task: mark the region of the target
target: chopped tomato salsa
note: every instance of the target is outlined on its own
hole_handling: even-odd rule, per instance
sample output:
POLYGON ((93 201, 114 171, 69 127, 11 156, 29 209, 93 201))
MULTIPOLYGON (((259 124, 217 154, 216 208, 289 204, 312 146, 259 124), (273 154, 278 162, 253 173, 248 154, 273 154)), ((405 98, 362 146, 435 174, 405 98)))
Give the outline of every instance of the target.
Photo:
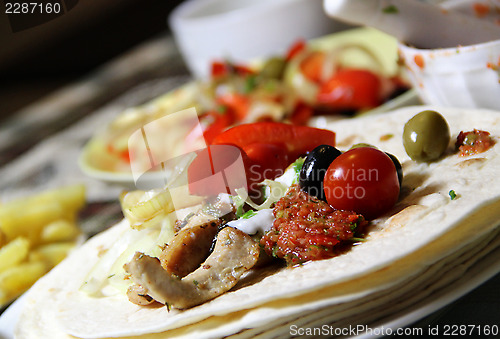
POLYGON ((260 243, 268 254, 285 260, 289 266, 312 260, 318 260, 330 258, 339 254, 340 245, 347 241, 352 242, 356 232, 367 224, 363 216, 350 211, 336 210, 328 204, 308 194, 300 189, 298 185, 294 185, 289 190, 276 204, 273 211, 275 218, 272 228, 261 238, 260 243))
POLYGON ((485 131, 475 129, 472 131, 465 132, 461 131, 458 136, 456 143, 456 147, 460 152, 460 156, 468 156, 484 152, 488 150, 494 143, 494 140, 490 137, 490 133, 485 131))

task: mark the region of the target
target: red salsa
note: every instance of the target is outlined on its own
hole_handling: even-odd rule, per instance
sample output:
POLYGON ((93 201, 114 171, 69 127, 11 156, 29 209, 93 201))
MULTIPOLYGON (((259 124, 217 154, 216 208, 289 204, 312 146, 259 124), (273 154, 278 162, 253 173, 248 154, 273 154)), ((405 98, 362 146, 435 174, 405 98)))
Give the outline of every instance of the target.
POLYGON ((456 147, 460 152, 460 156, 468 156, 487 151, 494 143, 494 140, 490 137, 490 133, 485 131, 475 129, 472 131, 465 132, 461 131, 458 136, 456 143, 456 147))
POLYGON ((261 238, 260 243, 268 254, 285 260, 289 266, 312 260, 326 259, 338 255, 340 246, 346 242, 352 243, 355 233, 367 224, 363 216, 350 211, 336 210, 328 204, 308 194, 300 189, 298 185, 293 185, 284 197, 277 202, 273 210, 275 220, 271 229, 261 238))

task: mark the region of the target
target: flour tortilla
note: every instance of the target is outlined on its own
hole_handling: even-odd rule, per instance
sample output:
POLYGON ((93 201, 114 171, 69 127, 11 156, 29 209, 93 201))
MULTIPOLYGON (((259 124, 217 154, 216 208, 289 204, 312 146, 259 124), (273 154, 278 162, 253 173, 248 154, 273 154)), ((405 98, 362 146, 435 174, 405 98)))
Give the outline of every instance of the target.
MULTIPOLYGON (((476 263, 486 257, 494 257, 494 253, 500 253, 500 237, 497 229, 493 234, 488 234, 464 247, 460 251, 435 263, 421 271, 416 271, 406 279, 374 293, 367 297, 354 299, 348 302, 314 307, 307 302, 289 316, 280 318, 261 326, 243 331, 229 338, 252 338, 265 333, 269 338, 289 334, 291 325, 299 327, 320 327, 324 325, 332 326, 336 328, 347 328, 348 326, 365 325, 369 324, 372 329, 372 321, 392 315, 401 316, 401 312, 406 308, 412 306, 428 296, 442 290, 446 286, 468 273, 476 263)), ((268 314, 275 314, 275 308, 262 306, 247 312, 249 313, 266 312, 268 314)), ((282 315, 284 309, 280 308, 278 313, 282 315)), ((259 318, 264 318, 262 313, 259 318)))
POLYGON ((50 338, 69 338, 67 334, 87 338, 124 337, 158 333, 151 338, 176 337, 217 337, 240 333, 247 328, 264 327, 279 328, 279 319, 296 318, 309 310, 328 308, 332 309, 358 301, 376 300, 376 295, 405 282, 448 257, 466 250, 468 244, 485 238, 497 229, 499 221, 500 201, 500 180, 496 177, 500 167, 500 139, 500 113, 486 110, 438 109, 448 121, 453 137, 463 130, 481 129, 489 131, 498 143, 485 153, 465 158, 450 153, 434 164, 416 163, 410 160, 404 151, 401 138, 404 123, 414 115, 427 107, 417 106, 402 109, 389 113, 329 123, 324 126, 337 132, 338 148, 346 149, 355 143, 367 142, 395 155, 401 160, 405 174, 400 202, 385 216, 376 220, 365 242, 341 256, 327 260, 311 262, 299 267, 283 269, 254 284, 227 293, 205 304, 183 311, 142 307, 132 304, 123 296, 92 298, 78 291, 87 273, 97 260, 97 252, 112 244, 117 234, 128 227, 125 221, 93 239, 76 251, 32 288, 27 297, 27 306, 19 322, 18 333, 20 338, 37 338, 50 332, 50 338), (447 193, 454 189, 459 198, 452 201, 447 193))

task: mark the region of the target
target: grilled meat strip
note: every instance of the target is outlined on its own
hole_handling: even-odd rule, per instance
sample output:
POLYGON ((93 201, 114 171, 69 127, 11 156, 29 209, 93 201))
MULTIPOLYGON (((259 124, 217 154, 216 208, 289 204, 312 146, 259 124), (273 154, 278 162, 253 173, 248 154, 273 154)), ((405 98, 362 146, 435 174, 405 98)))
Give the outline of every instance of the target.
POLYGON ((162 252, 159 257, 162 267, 168 272, 181 278, 187 275, 197 269, 204 260, 208 257, 213 240, 217 233, 218 227, 221 223, 221 220, 209 220, 202 224, 183 228, 177 233, 172 240, 162 252))
POLYGON ((259 245, 247 234, 237 229, 230 227, 226 227, 219 232, 214 250, 203 264, 197 269, 181 279, 165 270, 158 259, 137 252, 132 260, 125 265, 125 270, 130 273, 133 281, 143 287, 152 298, 159 302, 181 309, 192 307, 212 299, 224 293, 233 287, 245 272, 255 265, 259 256, 259 245))

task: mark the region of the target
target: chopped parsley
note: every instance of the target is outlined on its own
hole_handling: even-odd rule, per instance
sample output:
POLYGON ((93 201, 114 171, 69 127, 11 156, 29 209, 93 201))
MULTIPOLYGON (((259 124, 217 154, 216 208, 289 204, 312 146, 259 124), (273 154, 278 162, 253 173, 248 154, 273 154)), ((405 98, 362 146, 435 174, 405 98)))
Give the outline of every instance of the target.
POLYGON ((236 217, 239 218, 243 216, 244 214, 243 205, 239 205, 238 207, 237 205, 236 212, 236 217))
POLYGON ((272 250, 272 254, 271 252, 272 257, 277 258, 278 258, 278 255, 277 254, 279 250, 279 248, 277 245, 273 247, 272 250))
POLYGON ((458 196, 454 190, 450 190, 449 193, 449 197, 450 195, 451 200, 456 200, 454 199, 458 198, 458 196))
POLYGON ((380 141, 386 141, 394 137, 394 134, 389 133, 389 134, 382 135, 380 138, 380 141))
POLYGON ((298 158, 292 165, 294 170, 297 177, 297 179, 299 175, 304 163, 305 159, 306 158, 298 158))
POLYGON ((256 215, 258 213, 254 212, 256 211, 250 210, 246 212, 240 217, 243 219, 248 219, 256 215))
POLYGON ((382 12, 386 14, 395 14, 399 13, 399 12, 398 8, 394 5, 388 5, 382 9, 382 12))
POLYGON ((243 206, 244 208, 245 201, 239 196, 232 196, 233 202, 236 207, 236 217, 239 218, 243 216, 245 214, 244 210, 243 206))

